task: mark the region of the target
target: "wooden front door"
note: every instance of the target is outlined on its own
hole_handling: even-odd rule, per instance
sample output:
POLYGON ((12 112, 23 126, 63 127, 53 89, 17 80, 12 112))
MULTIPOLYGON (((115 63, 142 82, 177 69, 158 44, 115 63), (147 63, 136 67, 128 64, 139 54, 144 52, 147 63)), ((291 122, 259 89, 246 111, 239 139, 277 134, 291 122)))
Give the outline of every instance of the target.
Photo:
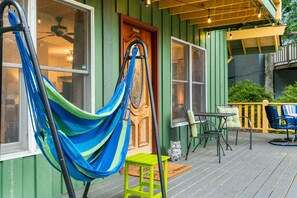
MULTIPOLYGON (((142 152, 147 153, 153 153, 153 134, 152 113, 151 108, 150 97, 148 88, 147 83, 147 78, 145 61, 137 58, 135 67, 134 82, 131 97, 131 104, 132 109, 131 114, 132 126, 128 156, 131 155, 142 152)), ((148 52, 148 58, 150 74, 152 76, 157 76, 156 71, 153 71, 153 66, 151 65, 156 63, 153 60, 155 53, 152 53, 153 40, 152 40, 154 32, 153 32, 140 22, 133 19, 125 16, 121 16, 121 42, 122 58, 128 45, 137 38, 141 39, 147 46, 148 52)), ((139 47, 139 54, 144 54, 142 47, 139 47)))

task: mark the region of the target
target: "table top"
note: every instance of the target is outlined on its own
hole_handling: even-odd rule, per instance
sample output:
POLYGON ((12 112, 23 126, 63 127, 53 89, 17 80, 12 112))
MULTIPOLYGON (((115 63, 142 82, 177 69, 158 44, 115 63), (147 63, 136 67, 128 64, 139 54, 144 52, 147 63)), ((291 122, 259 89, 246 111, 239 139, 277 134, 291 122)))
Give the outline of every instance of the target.
POLYGON ((202 116, 217 117, 227 117, 234 116, 237 114, 235 113, 226 113, 210 112, 200 112, 193 114, 196 116, 202 116))

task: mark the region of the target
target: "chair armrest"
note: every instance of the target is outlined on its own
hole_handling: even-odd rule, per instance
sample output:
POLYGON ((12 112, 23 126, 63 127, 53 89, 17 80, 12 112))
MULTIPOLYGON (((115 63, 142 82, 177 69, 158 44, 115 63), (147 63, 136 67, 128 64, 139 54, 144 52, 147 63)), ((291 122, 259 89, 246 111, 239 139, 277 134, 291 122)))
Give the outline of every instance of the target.
POLYGON ((238 118, 242 119, 243 118, 248 120, 248 124, 251 129, 252 127, 252 123, 249 117, 245 116, 241 116, 238 118))
POLYGON ((203 123, 200 124, 203 125, 205 129, 205 132, 210 131, 218 131, 218 126, 217 128, 216 124, 211 121, 206 119, 203 123), (206 128, 207 127, 209 128, 206 128))

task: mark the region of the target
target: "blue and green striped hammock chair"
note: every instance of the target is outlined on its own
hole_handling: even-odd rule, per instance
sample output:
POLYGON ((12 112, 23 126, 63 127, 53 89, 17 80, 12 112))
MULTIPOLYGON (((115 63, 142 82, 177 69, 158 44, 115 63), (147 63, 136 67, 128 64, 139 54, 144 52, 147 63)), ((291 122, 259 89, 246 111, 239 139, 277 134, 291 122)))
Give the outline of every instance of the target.
MULTIPOLYGON (((125 78, 118 84, 112 97, 108 103, 94 114, 81 110, 69 102, 61 95, 57 91, 44 75, 44 82, 50 105, 54 118, 59 138, 70 176, 77 180, 89 182, 96 178, 106 177, 119 171, 123 166, 127 153, 130 137, 130 115, 127 109, 129 102, 129 95, 133 81, 135 60, 138 48, 134 47, 132 51, 132 57, 125 78)), ((19 32, 14 31, 22 63, 30 114, 37 144, 46 158, 53 167, 60 171, 61 169, 53 139, 52 133, 50 129, 35 74, 30 56, 19 32)), ((17 18, 14 12, 9 12, 9 20, 12 26, 18 24, 17 18)))

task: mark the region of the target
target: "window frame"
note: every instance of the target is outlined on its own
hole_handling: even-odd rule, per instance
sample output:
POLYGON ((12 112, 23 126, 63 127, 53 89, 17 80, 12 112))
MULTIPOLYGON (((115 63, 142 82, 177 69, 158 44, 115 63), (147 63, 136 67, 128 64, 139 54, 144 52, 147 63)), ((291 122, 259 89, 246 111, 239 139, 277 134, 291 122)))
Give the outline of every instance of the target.
POLYGON ((186 117, 179 121, 174 121, 173 116, 173 85, 175 82, 179 82, 188 83, 188 92, 189 96, 184 100, 188 99, 188 101, 184 101, 184 105, 190 104, 189 105, 189 107, 192 111, 193 107, 193 85, 204 85, 204 104, 202 104, 202 108, 206 111, 207 101, 207 88, 206 84, 207 80, 207 51, 206 49, 196 45, 174 37, 171 37, 171 80, 170 78, 171 84, 171 101, 170 105, 171 117, 170 121, 171 123, 171 128, 183 126, 188 125, 188 123, 186 117), (184 44, 183 45, 187 46, 188 50, 188 54, 186 58, 188 63, 187 67, 187 79, 186 81, 182 80, 177 80, 173 79, 173 50, 172 50, 174 41, 176 43, 184 44), (192 60, 193 62, 192 52, 193 48, 204 51, 204 63, 203 67, 204 71, 203 78, 204 76, 204 83, 202 82, 193 81, 193 71, 192 60))
MULTIPOLYGON (((36 143, 28 109, 28 106, 26 100, 26 93, 23 81, 22 68, 21 63, 17 64, 13 63, 9 63, 3 62, 3 67, 14 68, 19 68, 19 77, 20 90, 19 94, 20 100, 20 113, 19 117, 26 115, 28 119, 20 119, 19 128, 26 129, 20 131, 20 137, 27 136, 26 142, 20 140, 20 142, 3 144, 0 145, 0 150, 2 153, 2 149, 7 150, 12 150, 12 152, 2 154, 0 152, 0 161, 9 160, 34 155, 42 153, 41 152, 36 143), (15 144, 25 144, 25 148, 21 148, 21 146, 16 147, 15 144)), ((95 112, 95 54, 95 46, 94 42, 95 38, 95 12, 93 7, 76 1, 70 0, 60 0, 59 3, 82 10, 88 13, 87 16, 87 26, 88 30, 86 48, 87 59, 86 61, 88 66, 86 71, 71 70, 72 73, 79 73, 87 75, 85 79, 85 99, 89 99, 86 103, 85 108, 89 110, 93 113, 95 112)), ((36 22, 37 14, 37 0, 23 0, 23 6, 24 10, 30 30, 33 41, 34 46, 37 51, 37 26, 36 22)), ((55 68, 54 71, 64 71, 69 72, 67 69, 59 69, 55 68)), ((41 69, 51 70, 53 68, 41 66, 41 69)))

